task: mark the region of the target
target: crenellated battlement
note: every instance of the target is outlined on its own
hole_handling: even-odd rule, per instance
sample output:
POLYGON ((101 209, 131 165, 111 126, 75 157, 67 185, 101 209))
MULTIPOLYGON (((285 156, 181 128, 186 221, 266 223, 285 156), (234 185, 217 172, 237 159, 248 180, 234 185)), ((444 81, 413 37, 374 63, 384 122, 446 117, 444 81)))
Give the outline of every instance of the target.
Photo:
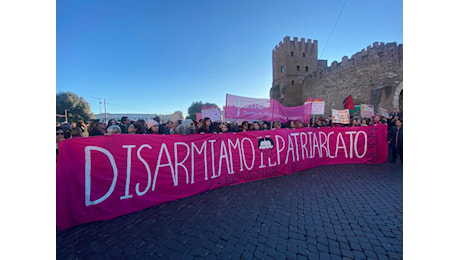
MULTIPOLYGON (((326 73, 335 71, 351 69, 355 69, 363 65, 364 66, 370 63, 377 63, 382 61, 397 60, 402 62, 402 53, 403 45, 401 44, 397 45, 395 42, 386 44, 382 42, 374 42, 373 44, 368 46, 360 51, 354 54, 349 59, 347 55, 342 58, 341 62, 333 61, 330 66, 323 68, 319 68, 318 71, 326 73)), ((318 73, 313 73, 310 78, 314 77, 320 74, 318 73)), ((322 76, 325 73, 320 73, 322 76)))
POLYGON ((291 41, 289 36, 285 36, 283 40, 279 42, 272 51, 273 54, 281 49, 286 50, 297 52, 304 52, 309 54, 309 55, 313 54, 317 54, 317 53, 318 47, 317 49, 318 44, 317 40, 306 39, 308 40, 306 42, 304 37, 299 40, 298 37, 294 37, 292 41, 291 41))
POLYGON ((380 104, 389 111, 393 109, 393 105, 387 102, 393 95, 392 91, 403 81, 403 44, 376 42, 350 56, 343 56, 339 61, 332 61, 328 67, 328 61, 318 59, 318 42, 314 40, 294 37, 292 41, 288 35, 272 49, 273 80, 270 97, 275 99, 288 106, 297 106, 303 104, 306 98, 313 97, 324 98, 326 105, 325 111, 343 108, 342 102, 345 97, 352 95, 357 104, 371 104, 375 107, 380 104), (377 93, 375 89, 383 89, 384 85, 385 93, 381 91, 377 93))

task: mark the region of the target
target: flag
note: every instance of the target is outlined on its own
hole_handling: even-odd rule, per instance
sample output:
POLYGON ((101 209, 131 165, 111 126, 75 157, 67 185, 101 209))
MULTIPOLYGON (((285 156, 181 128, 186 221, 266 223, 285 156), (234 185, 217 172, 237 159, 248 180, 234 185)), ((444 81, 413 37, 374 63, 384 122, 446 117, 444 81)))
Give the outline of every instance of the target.
POLYGON ((352 98, 352 96, 350 95, 343 101, 344 109, 354 110, 355 109, 354 104, 352 98))

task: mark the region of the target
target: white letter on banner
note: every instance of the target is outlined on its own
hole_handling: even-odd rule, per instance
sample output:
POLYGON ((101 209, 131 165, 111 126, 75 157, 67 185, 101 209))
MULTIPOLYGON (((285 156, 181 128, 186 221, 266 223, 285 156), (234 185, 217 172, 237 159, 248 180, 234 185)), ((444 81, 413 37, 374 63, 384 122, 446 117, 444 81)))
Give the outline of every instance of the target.
POLYGON ((231 170, 230 174, 232 174, 234 173, 233 166, 233 162, 231 146, 232 147, 235 149, 239 148, 238 149, 238 150, 240 161, 240 171, 243 171, 243 169, 242 154, 239 142, 239 138, 236 139, 236 144, 232 144, 234 143, 230 140, 232 139, 228 139, 229 151, 230 160, 231 164, 231 170))
POLYGON ((295 146, 296 150, 297 160, 298 161, 300 160, 299 155, 299 151, 298 147, 297 136, 300 134, 298 133, 292 133, 291 136, 294 136, 295 146))
MULTIPOLYGON (((264 166, 263 153, 264 152, 260 151, 261 158, 261 163, 259 167, 260 168, 265 168, 266 166, 265 164, 264 166)), ((259 140, 263 138, 260 136, 256 138, 259 140)), ((260 146, 259 149, 260 150, 260 146)), ((258 142, 259 144, 259 141, 258 142)))
POLYGON ((196 150, 198 154, 201 154, 204 150, 204 162, 205 176, 205 180, 208 180, 207 171, 207 156, 206 147, 207 141, 204 141, 201 147, 201 149, 198 149, 196 145, 192 141, 192 167, 191 180, 191 184, 195 183, 194 182, 194 150, 196 150))
POLYGON ((318 139, 316 135, 317 134, 313 134, 313 158, 315 155, 315 149, 318 150, 319 157, 322 158, 322 152, 320 148, 318 139))
POLYGON ((175 167, 176 177, 178 174, 178 166, 180 166, 185 170, 186 180, 187 185, 189 182, 189 177, 187 168, 184 165, 184 163, 188 158, 190 154, 190 150, 189 146, 185 143, 181 142, 178 142, 174 144, 175 158, 175 167), (187 154, 184 159, 180 162, 178 162, 177 146, 179 145, 182 145, 186 147, 187 149, 187 154))
POLYGON ((335 157, 336 156, 337 158, 338 154, 338 149, 340 148, 344 150, 345 156, 347 158, 348 158, 347 149, 346 150, 346 145, 343 138, 341 133, 339 132, 337 136, 336 151, 335 157), (344 146, 339 146, 339 139, 340 139, 343 145, 344 146))
POLYGON ((305 155, 308 159, 308 147, 307 149, 308 138, 307 134, 305 132, 301 132, 300 135, 301 144, 302 154, 302 160, 305 160, 305 155), (302 138, 303 136, 304 138, 304 139, 302 138))
POLYGON ((334 155, 336 156, 332 156, 331 151, 330 144, 330 140, 329 142, 330 138, 330 135, 334 133, 333 131, 331 132, 327 135, 327 142, 329 154, 330 159, 331 158, 336 158, 337 156, 337 154, 334 155))
POLYGON ((359 131, 356 135, 354 144, 356 156, 359 158, 365 157, 364 156, 367 152, 367 134, 363 131, 359 131), (358 155, 357 144, 358 146, 358 137, 361 132, 364 136, 364 151, 362 155, 358 155))
POLYGON ((114 158, 111 153, 107 150, 103 148, 95 146, 86 146, 85 149, 85 204, 86 206, 98 204, 108 198, 114 190, 117 178, 118 172, 116 164, 114 158), (112 167, 114 176, 110 187, 107 193, 97 200, 91 201, 90 197, 91 189, 91 152, 92 150, 101 152, 108 157, 112 167))
POLYGON ((216 177, 215 164, 215 158, 214 153, 215 155, 214 148, 214 142, 215 144, 216 140, 209 140, 209 143, 211 143, 211 148, 212 164, 212 169, 213 175, 212 173, 211 179, 218 177, 217 175, 216 177))
POLYGON ((285 164, 287 164, 287 163, 289 159, 290 152, 289 152, 290 150, 292 155, 293 161, 294 163, 295 161, 295 157, 293 143, 290 137, 290 135, 287 135, 288 139, 288 148, 286 156, 285 164))
MULTIPOLYGON (((272 165, 271 162, 272 152, 270 152, 268 156, 268 166, 271 167, 276 166, 276 162, 275 161, 272 165)), ((268 135, 264 137, 268 138, 271 136, 268 135)), ((273 143, 272 147, 272 151, 273 151, 274 145, 273 143)))
POLYGON ((125 195, 119 198, 121 199, 125 199, 132 198, 133 197, 132 193, 130 196, 129 191, 130 182, 131 164, 131 150, 136 146, 134 145, 124 145, 121 147, 126 148, 128 148, 127 155, 127 168, 126 172, 127 172, 126 182, 125 191, 125 195))
POLYGON ((222 159, 224 158, 226 159, 227 169, 228 174, 230 172, 230 168, 229 164, 228 155, 226 150, 226 146, 224 141, 222 139, 221 144, 221 148, 220 152, 219 165, 218 176, 222 175, 221 174, 222 163, 222 159))
POLYGON ((354 145, 352 144, 354 144, 353 139, 353 134, 357 132, 355 131, 349 131, 345 132, 345 134, 349 134, 350 136, 350 149, 349 154, 350 152, 350 158, 353 158, 353 149, 354 145))
POLYGON ((138 196, 141 196, 145 194, 149 188, 151 184, 151 173, 150 168, 147 162, 141 157, 140 153, 143 148, 146 147, 150 149, 152 149, 153 148, 149 145, 145 144, 141 146, 140 146, 137 152, 137 156, 139 160, 143 163, 146 169, 148 174, 148 178, 147 185, 144 191, 141 192, 139 191, 140 183, 137 183, 135 189, 138 196))
POLYGON ((280 165, 280 155, 281 151, 283 151, 285 147, 285 142, 283 138, 284 137, 282 137, 278 135, 276 135, 275 138, 277 146, 277 157, 278 165, 280 165), (283 145, 282 149, 279 149, 279 141, 277 140, 281 139, 283 141, 283 145))
POLYGON ((313 147, 312 144, 312 140, 311 135, 313 134, 312 132, 308 132, 309 140, 310 154, 310 158, 313 158, 314 156, 314 152, 312 148, 313 147))
POLYGON ((255 162, 255 151, 254 146, 252 142, 249 138, 246 137, 242 139, 241 143, 241 147, 242 153, 244 158, 243 159, 244 164, 247 170, 251 170, 254 166, 255 162), (244 142, 245 140, 249 141, 250 145, 251 143, 252 153, 252 162, 251 167, 248 167, 247 163, 246 162, 245 154, 244 149, 244 142))
POLYGON ((320 156, 322 159, 321 153, 322 155, 322 149, 326 150, 325 151, 325 157, 328 157, 329 156, 329 152, 327 147, 326 145, 327 141, 327 137, 325 133, 323 132, 319 132, 320 151, 320 156), (324 139, 321 138, 321 136, 324 136, 324 139), (321 141, 324 140, 324 142, 321 141))
POLYGON ((174 173, 174 169, 172 163, 167 147, 165 143, 164 142, 161 146, 160 151, 157 162, 156 171, 155 169, 155 174, 153 182, 152 191, 156 190, 155 189, 156 181, 159 169, 161 167, 169 166, 172 174, 172 178, 174 183, 174 187, 178 185, 178 181, 177 174, 174 173), (164 151, 164 149, 168 160, 168 163, 166 164, 160 164, 161 162, 162 155, 164 151))

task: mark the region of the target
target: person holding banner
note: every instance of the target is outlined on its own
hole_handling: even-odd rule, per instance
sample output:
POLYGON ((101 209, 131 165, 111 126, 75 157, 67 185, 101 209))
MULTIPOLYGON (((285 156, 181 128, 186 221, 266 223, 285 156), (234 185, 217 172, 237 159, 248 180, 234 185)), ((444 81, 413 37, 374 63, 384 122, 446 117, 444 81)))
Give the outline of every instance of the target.
POLYGON ((397 154, 399 154, 401 165, 403 162, 403 135, 402 120, 399 120, 399 119, 395 121, 395 126, 393 126, 388 134, 388 142, 390 145, 392 149, 392 163, 395 163, 397 158, 397 154))
POLYGON ((174 120, 173 123, 172 128, 170 130, 170 134, 180 134, 180 130, 179 125, 181 125, 181 120, 174 120))
POLYGON ((357 118, 355 118, 357 117, 353 118, 350 124, 350 127, 354 127, 359 126, 357 118))
POLYGON ((159 124, 156 120, 150 119, 148 119, 146 123, 147 124, 147 128, 146 133, 149 134, 158 134, 159 132, 159 124))
POLYGON ((295 126, 295 122, 296 121, 290 120, 286 123, 286 128, 291 129, 293 129, 297 128, 295 126))
POLYGON ((226 123, 222 123, 224 122, 220 123, 219 127, 221 131, 220 133, 226 133, 230 131, 230 125, 226 123))
POLYGON ((139 119, 135 122, 136 130, 137 128, 136 134, 145 134, 146 132, 146 125, 145 120, 141 119, 139 119))
POLYGON ((373 124, 374 126, 379 125, 383 124, 382 123, 380 120, 380 116, 379 115, 375 115, 373 118, 373 124))
POLYGON ((314 127, 321 128, 319 127, 323 127, 323 120, 321 117, 317 119, 315 124, 314 127))
POLYGON ((245 132, 249 131, 249 125, 248 121, 243 121, 241 125, 241 129, 240 132, 245 132))
POLYGON ((253 127, 252 131, 257 131, 261 130, 260 123, 258 121, 254 121, 253 123, 253 127))
POLYGON ((303 128, 304 126, 301 120, 297 120, 295 124, 295 129, 303 128))
POLYGON ((260 130, 269 130, 270 129, 269 124, 269 122, 265 121, 262 123, 262 129, 260 130))
POLYGON ((89 136, 93 136, 104 135, 105 133, 103 126, 98 119, 95 119, 91 120, 88 130, 89 130, 89 136))
POLYGON ((198 130, 198 132, 199 134, 212 133, 214 132, 212 128, 212 122, 210 118, 208 117, 207 117, 202 120, 202 125, 198 130))
POLYGON ((136 134, 137 130, 136 125, 133 121, 132 123, 130 123, 127 129, 128 134, 136 134))
POLYGON ((179 134, 185 135, 194 134, 196 129, 195 130, 195 125, 192 119, 185 119, 179 127, 179 134))
POLYGON ((56 126, 56 159, 58 155, 58 143, 63 141, 65 140, 64 135, 64 129, 60 126, 56 126))

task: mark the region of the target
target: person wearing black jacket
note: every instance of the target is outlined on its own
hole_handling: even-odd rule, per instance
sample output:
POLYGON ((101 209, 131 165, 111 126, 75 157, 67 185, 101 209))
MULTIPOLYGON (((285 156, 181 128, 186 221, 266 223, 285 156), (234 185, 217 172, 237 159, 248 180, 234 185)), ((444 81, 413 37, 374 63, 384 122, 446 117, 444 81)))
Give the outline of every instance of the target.
POLYGON ((215 132, 213 128, 211 119, 208 117, 206 117, 205 119, 204 117, 201 128, 199 128, 197 132, 201 134, 207 133, 211 133, 215 132))
POLYGON ((128 133, 128 128, 130 124, 130 121, 128 117, 127 116, 123 116, 122 118, 121 116, 121 121, 119 125, 119 126, 121 129, 121 133, 126 134, 128 133))
POLYGON ((396 121, 395 119, 395 126, 391 127, 391 128, 388 134, 388 142, 390 145, 392 149, 392 163, 396 162, 398 152, 402 164, 403 162, 403 133, 402 120, 397 119, 396 121))

